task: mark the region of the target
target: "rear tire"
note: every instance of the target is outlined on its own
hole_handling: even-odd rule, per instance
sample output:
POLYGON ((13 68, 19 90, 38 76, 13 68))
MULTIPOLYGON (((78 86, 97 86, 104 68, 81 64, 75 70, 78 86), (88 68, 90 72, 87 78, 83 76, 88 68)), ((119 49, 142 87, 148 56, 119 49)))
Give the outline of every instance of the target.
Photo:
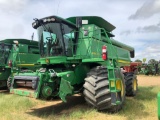
POLYGON ((124 78, 121 83, 122 83, 124 93, 122 97, 121 95, 122 100, 122 104, 117 105, 113 105, 111 104, 111 100, 115 98, 111 98, 111 93, 109 88, 109 84, 107 68, 103 66, 98 66, 94 68, 90 70, 90 71, 85 79, 85 83, 83 87, 84 87, 84 92, 83 92, 85 99, 88 104, 93 106, 98 110, 107 110, 109 112, 115 112, 119 111, 122 107, 125 100, 125 87, 124 78))
POLYGON ((125 77, 126 91, 126 96, 135 96, 137 92, 138 88, 138 83, 136 75, 133 73, 125 73, 125 77))

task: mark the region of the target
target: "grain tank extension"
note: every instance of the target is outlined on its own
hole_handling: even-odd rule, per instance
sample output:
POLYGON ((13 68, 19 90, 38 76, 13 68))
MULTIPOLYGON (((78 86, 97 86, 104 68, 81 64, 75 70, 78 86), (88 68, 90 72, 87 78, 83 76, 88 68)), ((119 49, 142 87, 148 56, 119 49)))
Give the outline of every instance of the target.
POLYGON ((111 32, 116 28, 101 17, 93 16, 71 17, 66 19, 56 16, 51 16, 40 19, 35 19, 35 22, 31 25, 38 31, 38 35, 40 54, 41 58, 38 60, 38 64, 43 66, 35 72, 27 72, 15 74, 13 79, 13 83, 10 90, 11 93, 38 98, 48 99, 58 96, 66 103, 66 96, 72 95, 78 93, 83 93, 85 98, 86 102, 94 107, 99 110, 106 110, 114 112, 121 109, 125 99, 125 85, 124 76, 121 71, 120 67, 126 66, 130 66, 130 58, 134 56, 134 48, 112 39, 114 36, 111 32), (31 82, 30 86, 26 87, 17 86, 16 81, 22 81, 20 80, 31 82))

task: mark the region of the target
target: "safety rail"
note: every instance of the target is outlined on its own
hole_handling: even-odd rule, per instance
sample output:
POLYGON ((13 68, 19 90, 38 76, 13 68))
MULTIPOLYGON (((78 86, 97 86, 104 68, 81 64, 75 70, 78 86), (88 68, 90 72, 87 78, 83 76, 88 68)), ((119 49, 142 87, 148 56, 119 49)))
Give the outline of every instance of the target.
MULTIPOLYGON (((75 31, 71 32, 71 40, 72 38, 72 34, 74 33, 78 33, 80 37, 78 38, 79 42, 77 43, 72 43, 72 53, 74 57, 77 56, 75 57, 84 58, 90 58, 88 57, 92 58, 96 58, 92 56, 95 56, 89 53, 91 53, 92 43, 93 39, 97 40, 98 41, 104 42, 104 40, 102 40, 100 36, 100 38, 94 37, 97 35, 99 35, 99 33, 95 34, 97 32, 95 31, 101 30, 101 34, 102 34, 104 33, 106 38, 107 38, 108 43, 111 45, 113 51, 115 52, 116 58, 118 61, 118 56, 117 51, 113 46, 111 40, 108 36, 104 28, 100 28, 92 31, 88 31, 88 35, 84 37, 83 35, 83 31, 75 31), (87 39, 88 41, 88 47, 86 52, 87 53, 82 55, 81 51, 79 51, 79 54, 74 53, 73 46, 77 46, 81 44, 84 39, 87 39), (90 35, 93 34, 94 32, 94 36, 93 36, 90 35)), ((94 46, 96 50, 97 53, 101 53, 101 49, 98 49, 103 46, 100 46, 100 42, 97 42, 97 46, 94 46)))

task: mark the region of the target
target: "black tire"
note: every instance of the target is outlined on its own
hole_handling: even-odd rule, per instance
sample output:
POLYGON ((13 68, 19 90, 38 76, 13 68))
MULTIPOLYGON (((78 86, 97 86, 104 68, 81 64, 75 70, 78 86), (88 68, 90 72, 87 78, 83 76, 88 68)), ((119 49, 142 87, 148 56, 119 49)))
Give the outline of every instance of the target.
POLYGON ((122 81, 123 89, 123 96, 121 96, 122 100, 122 104, 116 105, 112 105, 110 100, 115 99, 111 97, 111 93, 109 87, 109 83, 107 71, 107 68, 103 66, 98 66, 94 68, 90 70, 90 71, 85 79, 85 84, 83 85, 84 89, 83 93, 86 101, 88 104, 93 106, 98 110, 105 110, 109 112, 115 112, 119 111, 122 107, 125 100, 125 86, 124 77, 122 81))
POLYGON ((137 78, 135 74, 131 72, 132 73, 125 73, 125 77, 126 91, 126 96, 135 96, 137 92, 138 88, 138 82, 137 78))

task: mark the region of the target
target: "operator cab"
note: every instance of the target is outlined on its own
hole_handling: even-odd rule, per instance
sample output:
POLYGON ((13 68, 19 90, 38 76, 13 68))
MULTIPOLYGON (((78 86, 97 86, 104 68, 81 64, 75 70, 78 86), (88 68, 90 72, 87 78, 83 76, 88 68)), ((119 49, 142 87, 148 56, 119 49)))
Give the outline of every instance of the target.
POLYGON ((2 65, 6 65, 7 63, 8 58, 10 50, 11 50, 12 46, 10 44, 6 44, 2 42, 0 44, 0 64, 2 65))
POLYGON ((47 17, 40 19, 35 19, 35 22, 32 24, 33 28, 37 29, 38 33, 39 44, 41 57, 59 56, 72 56, 72 52, 73 48, 72 46, 76 36, 74 31, 76 31, 76 25, 66 20, 56 16, 49 16, 51 17, 47 17))

